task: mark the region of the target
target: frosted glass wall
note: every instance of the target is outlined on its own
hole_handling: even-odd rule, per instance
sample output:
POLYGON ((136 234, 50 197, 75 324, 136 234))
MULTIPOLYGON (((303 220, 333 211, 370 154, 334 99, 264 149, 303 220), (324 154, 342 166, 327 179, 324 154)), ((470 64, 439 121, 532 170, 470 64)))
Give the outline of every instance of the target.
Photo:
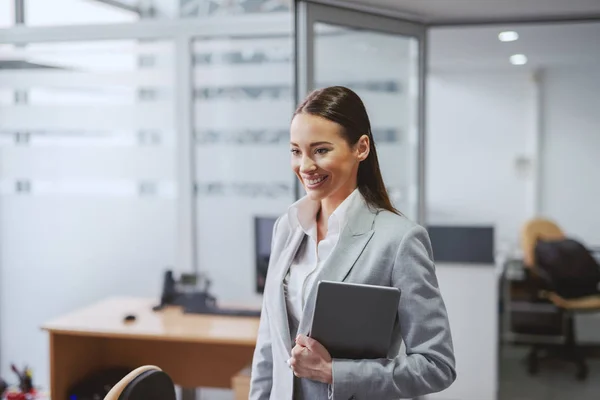
POLYGON ((1 53, 7 67, 0 69, 0 273, 0 309, 2 376, 11 374, 5 370, 12 362, 33 366, 39 383, 44 384, 47 374, 46 334, 39 329, 44 322, 59 315, 111 295, 159 296, 162 270, 176 262, 176 232, 177 190, 175 158, 173 45, 168 41, 140 42, 133 40, 110 41, 30 44, 25 47, 4 46, 1 53))
POLYGON ((294 200, 294 178, 289 166, 289 126, 294 108, 293 88, 292 27, 289 18, 289 31, 282 36, 267 36, 254 33, 240 38, 209 37, 196 39, 193 45, 194 59, 194 129, 196 141, 197 223, 197 244, 199 267, 213 279, 215 292, 222 301, 240 302, 252 299, 258 303, 261 297, 255 292, 256 272, 254 222, 256 217, 276 217, 283 213, 294 200))

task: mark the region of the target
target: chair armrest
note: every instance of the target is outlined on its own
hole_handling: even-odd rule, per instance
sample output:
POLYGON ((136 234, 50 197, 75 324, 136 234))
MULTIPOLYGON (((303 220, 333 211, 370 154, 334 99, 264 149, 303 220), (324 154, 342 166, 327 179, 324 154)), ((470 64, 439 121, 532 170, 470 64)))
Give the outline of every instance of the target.
POLYGON ((104 400, 118 400, 120 395, 130 382, 143 373, 152 370, 161 371, 161 369, 155 366, 148 365, 137 368, 128 374, 124 377, 116 384, 112 388, 105 397, 104 400))
POLYGON ((550 300, 554 304, 558 307, 569 310, 600 310, 600 295, 589 296, 580 298, 572 299, 565 299, 553 292, 545 292, 540 292, 540 297, 550 300))

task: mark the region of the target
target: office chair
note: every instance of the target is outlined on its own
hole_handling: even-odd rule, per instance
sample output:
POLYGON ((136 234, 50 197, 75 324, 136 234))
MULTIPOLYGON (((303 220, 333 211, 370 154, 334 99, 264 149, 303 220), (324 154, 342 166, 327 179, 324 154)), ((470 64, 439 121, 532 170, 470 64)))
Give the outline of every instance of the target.
MULTIPOLYGON (((566 299, 550 290, 544 290, 540 284, 540 271, 537 267, 536 258, 536 248, 538 241, 555 241, 567 239, 561 229, 553 221, 539 218, 527 222, 522 230, 521 242, 524 258, 524 265, 532 282, 532 294, 540 301, 546 301, 554 304, 562 315, 564 339, 565 339, 561 354, 563 358, 575 363, 577 369, 576 376, 578 380, 585 380, 589 372, 582 352, 576 341, 576 337, 574 315, 579 312, 594 311, 600 311, 600 295, 566 299)), ((539 351, 543 347, 539 344, 534 344, 527 358, 529 374, 534 374, 538 373, 539 351)), ((563 268, 570 268, 566 264, 563 268)))
POLYGON ((537 218, 529 221, 524 225, 521 237, 521 245, 523 251, 524 265, 526 268, 533 269, 535 265, 535 247, 538 240, 561 240, 566 238, 563 232, 554 222, 547 219, 537 218))
POLYGON ((103 400, 176 400, 175 387, 170 377, 159 368, 154 366, 142 366, 132 371, 118 382, 109 392, 103 400))

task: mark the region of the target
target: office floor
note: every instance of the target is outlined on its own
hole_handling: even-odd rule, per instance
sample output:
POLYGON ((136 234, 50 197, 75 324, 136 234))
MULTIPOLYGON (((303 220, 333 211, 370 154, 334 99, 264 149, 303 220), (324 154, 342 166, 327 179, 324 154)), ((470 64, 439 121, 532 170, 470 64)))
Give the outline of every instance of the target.
MULTIPOLYGON (((530 377, 527 373, 526 365, 523 361, 528 351, 527 347, 504 347, 501 352, 499 400, 597 400, 600 392, 600 359, 591 359, 587 361, 590 371, 588 378, 585 382, 578 382, 574 376, 575 370, 572 364, 556 361, 545 361, 541 363, 540 373, 534 377, 530 377)), ((204 389, 199 392, 198 400, 233 400, 233 392, 226 390, 220 390, 204 389)))
POLYGON ((527 347, 509 347, 502 350, 501 354, 499 400, 562 400, 566 399, 579 400, 597 400, 600 392, 600 359, 593 359, 587 360, 590 371, 587 381, 581 382, 575 379, 575 367, 569 363, 548 360, 541 363, 539 375, 532 377, 528 375, 526 365, 523 361, 528 351, 527 347))

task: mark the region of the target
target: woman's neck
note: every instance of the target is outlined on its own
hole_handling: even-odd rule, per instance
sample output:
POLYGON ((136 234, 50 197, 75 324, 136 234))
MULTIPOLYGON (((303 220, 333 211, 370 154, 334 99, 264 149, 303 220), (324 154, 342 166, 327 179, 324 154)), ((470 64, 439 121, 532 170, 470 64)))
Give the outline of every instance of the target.
POLYGON ((324 223, 326 227, 326 225, 329 218, 341 203, 353 192, 355 188, 350 189, 342 191, 340 190, 336 193, 321 200, 321 206, 320 211, 318 215, 317 221, 319 224, 324 223))

